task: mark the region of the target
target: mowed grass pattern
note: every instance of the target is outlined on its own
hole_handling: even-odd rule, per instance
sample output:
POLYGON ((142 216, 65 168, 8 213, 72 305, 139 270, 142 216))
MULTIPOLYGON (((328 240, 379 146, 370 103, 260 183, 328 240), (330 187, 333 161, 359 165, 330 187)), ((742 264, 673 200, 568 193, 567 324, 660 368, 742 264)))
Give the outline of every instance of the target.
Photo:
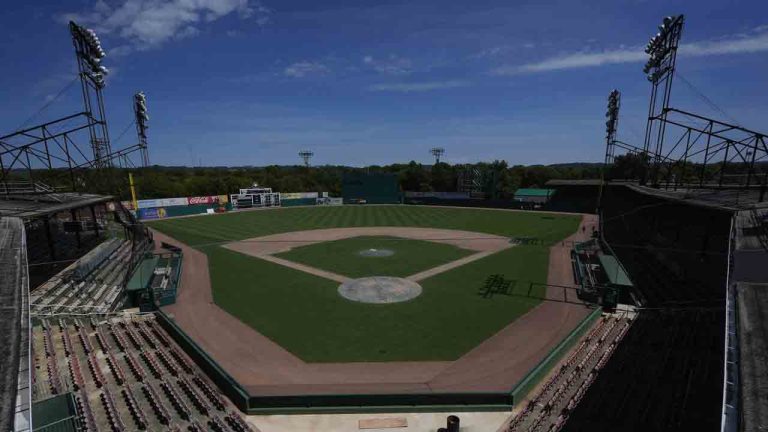
POLYGON ((193 247, 293 231, 328 228, 374 226, 399 226, 455 229, 508 236, 535 237, 546 242, 557 241, 576 230, 579 216, 461 208, 449 208, 394 205, 390 206, 369 206, 307 207, 235 212, 226 214, 153 221, 147 224, 193 247))
POLYGON ((576 216, 487 210, 394 206, 347 206, 332 208, 301 208, 258 211, 151 222, 151 226, 203 251, 208 255, 215 301, 218 305, 306 361, 317 362, 455 360, 536 305, 544 287, 535 283, 546 283, 548 260, 548 245, 565 237, 577 229, 580 218, 576 216), (348 226, 419 226, 465 230, 516 237, 536 237, 544 242, 536 245, 520 245, 422 281, 424 290, 421 296, 408 302, 389 305, 362 304, 344 299, 337 292, 337 283, 219 247, 222 241, 239 240, 273 233, 348 226), (477 294, 486 277, 492 274, 501 274, 515 282, 511 294, 484 298, 477 294))
POLYGON ((362 236, 298 247, 275 256, 353 278, 369 276, 387 276, 406 277, 439 265, 470 255, 473 251, 456 247, 448 244, 386 236, 362 236), (360 252, 371 248, 390 250, 394 255, 379 257, 361 256, 360 252))

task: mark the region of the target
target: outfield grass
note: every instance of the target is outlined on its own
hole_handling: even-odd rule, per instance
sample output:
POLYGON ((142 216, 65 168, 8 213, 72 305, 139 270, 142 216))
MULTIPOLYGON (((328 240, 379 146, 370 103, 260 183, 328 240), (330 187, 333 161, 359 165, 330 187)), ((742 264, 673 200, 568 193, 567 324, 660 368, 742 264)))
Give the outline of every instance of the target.
POLYGON ((455 360, 539 303, 534 297, 543 295, 543 287, 534 283, 546 283, 548 262, 548 245, 565 237, 577 229, 580 218, 576 216, 472 209, 399 206, 346 206, 342 207, 299 208, 245 212, 153 222, 149 225, 201 250, 208 255, 215 303, 306 361, 314 362, 455 360), (366 304, 348 301, 337 294, 337 283, 220 247, 223 240, 239 240, 268 234, 301 230, 352 226, 416 226, 456 229, 516 237, 536 237, 544 243, 517 246, 422 281, 423 294, 408 302, 386 305, 366 304), (511 294, 483 298, 477 292, 490 274, 502 274, 515 283, 511 294))
POLYGON ((386 236, 362 236, 351 238, 319 243, 300 247, 275 255, 282 258, 353 278, 369 276, 387 276, 406 277, 439 265, 470 255, 473 251, 442 243, 386 236), (360 252, 370 248, 391 250, 395 254, 385 257, 371 257, 361 256, 360 252))
POLYGON ((164 220, 152 221, 147 224, 193 247, 292 231, 328 228, 371 226, 399 226, 439 228, 465 230, 506 236, 535 237, 545 242, 555 242, 574 232, 580 220, 579 216, 537 213, 461 208, 451 208, 393 205, 389 206, 349 206, 270 209, 164 220))

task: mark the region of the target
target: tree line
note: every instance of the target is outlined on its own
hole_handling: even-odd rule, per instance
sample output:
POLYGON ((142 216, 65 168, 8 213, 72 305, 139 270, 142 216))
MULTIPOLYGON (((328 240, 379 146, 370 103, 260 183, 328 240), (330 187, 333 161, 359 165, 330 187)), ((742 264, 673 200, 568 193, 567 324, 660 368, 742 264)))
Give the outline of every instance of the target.
POLYGON ((479 175, 477 179, 483 192, 490 198, 510 198, 518 188, 543 187, 549 179, 599 179, 602 164, 592 163, 582 163, 547 165, 510 165, 505 161, 496 161, 486 163, 453 165, 444 162, 426 165, 413 161, 405 164, 375 165, 364 167, 353 167, 328 165, 307 167, 301 166, 227 167, 190 167, 158 166, 130 169, 107 169, 81 171, 72 176, 67 170, 43 170, 35 172, 35 180, 66 190, 113 195, 124 200, 130 199, 130 190, 128 186, 128 172, 133 175, 135 186, 140 199, 230 194, 255 183, 278 192, 304 192, 309 191, 328 192, 333 196, 340 196, 343 174, 353 172, 382 173, 395 173, 402 191, 428 191, 454 192, 458 190, 459 179, 467 172, 479 175))
MULTIPOLYGON (((341 196, 343 174, 351 172, 384 173, 396 174, 402 191, 430 191, 457 192, 459 179, 469 169, 479 174, 482 191, 492 198, 510 198, 518 188, 543 187, 549 179, 600 179, 601 164, 573 164, 524 166, 520 165, 509 166, 506 161, 496 161, 469 166, 444 163, 426 165, 413 161, 406 164, 376 165, 361 168, 342 166, 314 166, 218 167, 170 167, 156 166, 133 170, 136 188, 141 198, 152 198, 230 194, 255 183, 278 192, 302 192, 309 191, 328 192, 333 196, 341 196)), ((120 198, 127 199, 126 191, 120 191, 120 198)))
MULTIPOLYGON (((33 170, 34 179, 63 190, 112 195, 124 200, 130 199, 127 174, 132 172, 139 199, 230 194, 255 183, 278 192, 328 192, 333 196, 341 196, 342 175, 352 172, 389 173, 396 175, 402 191, 427 191, 454 192, 459 189, 459 181, 468 172, 479 174, 477 179, 484 196, 495 199, 508 199, 520 188, 544 187, 550 179, 574 180, 595 179, 638 181, 649 177, 650 159, 646 154, 630 154, 616 156, 613 163, 603 171, 603 163, 571 163, 547 165, 510 165, 504 160, 473 164, 423 164, 413 161, 404 164, 376 165, 365 167, 354 167, 330 165, 318 166, 206 167, 153 166, 144 168, 124 169, 113 168, 96 170, 82 170, 72 173, 65 169, 33 170)), ((721 178, 728 180, 743 177, 749 168, 744 164, 729 164, 725 177, 719 177, 724 166, 710 163, 704 170, 699 163, 689 164, 672 168, 662 166, 657 174, 660 181, 697 182, 700 174, 714 182, 721 178)), ((768 169, 768 162, 761 162, 757 169, 757 181, 765 182, 764 174, 768 169)), ((19 170, 11 173, 9 180, 27 180, 28 172, 19 170)))

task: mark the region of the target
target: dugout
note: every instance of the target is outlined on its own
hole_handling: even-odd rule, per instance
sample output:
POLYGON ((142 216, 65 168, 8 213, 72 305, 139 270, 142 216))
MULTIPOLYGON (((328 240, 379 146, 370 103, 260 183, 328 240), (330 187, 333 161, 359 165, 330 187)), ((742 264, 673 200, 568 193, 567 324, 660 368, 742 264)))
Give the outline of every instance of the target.
POLYGON ((592 239, 588 241, 576 244, 571 252, 574 275, 578 285, 577 294, 580 299, 594 303, 598 303, 609 309, 614 308, 617 303, 623 303, 632 304, 631 291, 633 285, 623 266, 615 256, 605 251, 597 239, 592 239))
POLYGON ((342 196, 344 204, 394 204, 401 203, 401 194, 397 175, 389 173, 378 173, 350 172, 344 174, 342 178, 342 196))
POLYGON ((175 304, 180 277, 183 255, 180 250, 168 250, 170 251, 154 254, 146 254, 131 276, 126 286, 126 293, 128 297, 127 304, 131 307, 139 307, 142 312, 154 311, 157 307, 175 304))

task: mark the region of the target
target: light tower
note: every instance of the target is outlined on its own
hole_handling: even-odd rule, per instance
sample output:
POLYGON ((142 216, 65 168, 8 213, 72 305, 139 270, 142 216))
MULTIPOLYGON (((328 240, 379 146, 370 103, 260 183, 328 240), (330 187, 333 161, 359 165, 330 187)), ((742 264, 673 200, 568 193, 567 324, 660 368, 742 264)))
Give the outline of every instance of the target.
MULTIPOLYGON (((666 126, 677 52, 684 21, 684 15, 666 16, 658 28, 659 32, 651 38, 645 49, 645 53, 650 56, 643 70, 652 86, 648 118, 644 142, 644 153, 653 155, 653 161, 648 161, 653 164, 654 168, 650 174, 652 185, 658 184, 658 165, 662 162, 661 157, 663 151, 665 131, 666 126)), ((643 178, 640 183, 645 184, 648 179, 643 178)))
POLYGON ((435 164, 439 164, 441 156, 445 153, 445 149, 441 147, 435 147, 430 149, 430 153, 435 157, 435 164))
POLYGON ((304 162, 304 166, 309 167, 310 165, 310 161, 314 154, 312 151, 307 150, 303 150, 298 153, 304 162))
POLYGON ((135 120, 138 139, 138 144, 140 149, 143 167, 149 166, 149 160, 147 146, 147 134, 149 115, 148 117, 146 102, 146 96, 141 90, 134 95, 134 104, 135 120))
POLYGON ((608 101, 608 107, 605 115, 607 119, 606 124, 606 147, 605 164, 609 164, 613 163, 614 157, 614 153, 618 124, 620 104, 621 94, 616 88, 609 94, 608 101))
POLYGON ((112 166, 111 150, 103 100, 102 91, 105 85, 105 77, 110 71, 100 63, 106 55, 94 31, 70 21, 69 26, 75 48, 79 75, 82 88, 85 115, 90 119, 88 126, 95 167, 99 168, 112 166))

